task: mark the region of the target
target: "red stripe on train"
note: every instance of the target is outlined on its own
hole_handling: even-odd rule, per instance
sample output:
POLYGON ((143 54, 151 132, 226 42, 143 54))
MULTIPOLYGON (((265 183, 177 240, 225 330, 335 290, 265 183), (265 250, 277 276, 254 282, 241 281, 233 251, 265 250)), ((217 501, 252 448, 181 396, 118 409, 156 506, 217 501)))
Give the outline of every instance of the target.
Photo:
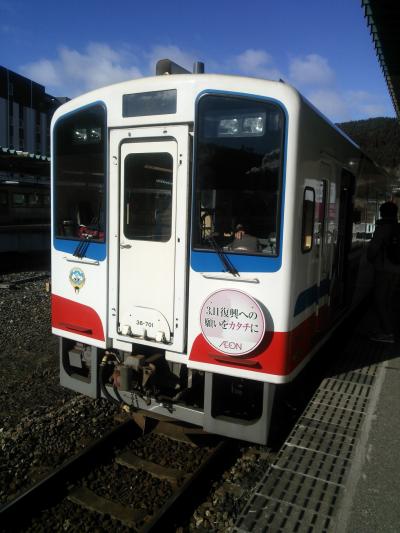
POLYGON ((102 321, 96 311, 90 307, 70 300, 53 294, 52 297, 52 327, 92 338, 98 340, 103 340, 105 339, 102 321))
POLYGON ((271 332, 267 333, 262 343, 254 352, 244 357, 236 357, 228 356, 217 350, 208 343, 201 333, 195 340, 189 358, 192 361, 237 368, 281 376, 285 376, 291 373, 303 360, 321 338, 321 333, 317 334, 317 324, 321 332, 321 325, 327 326, 328 320, 328 308, 324 308, 318 319, 314 314, 290 332, 271 332))

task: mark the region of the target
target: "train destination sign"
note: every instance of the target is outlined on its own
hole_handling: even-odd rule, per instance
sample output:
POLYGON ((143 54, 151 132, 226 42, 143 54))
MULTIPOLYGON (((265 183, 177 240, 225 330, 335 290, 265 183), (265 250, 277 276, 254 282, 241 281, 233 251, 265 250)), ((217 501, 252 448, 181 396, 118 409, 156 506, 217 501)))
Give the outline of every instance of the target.
POLYGON ((251 353, 261 342, 265 333, 265 319, 263 311, 254 298, 241 291, 233 289, 215 291, 204 302, 200 314, 201 328, 204 336, 209 343, 220 352, 232 356, 240 356, 251 353))

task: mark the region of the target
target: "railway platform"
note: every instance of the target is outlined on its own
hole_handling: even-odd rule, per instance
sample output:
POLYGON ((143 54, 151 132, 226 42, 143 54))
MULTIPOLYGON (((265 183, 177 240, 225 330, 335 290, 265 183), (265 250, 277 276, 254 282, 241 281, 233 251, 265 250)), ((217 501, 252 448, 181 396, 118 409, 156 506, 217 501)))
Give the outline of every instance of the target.
POLYGON ((324 378, 280 450, 277 457, 254 490, 235 525, 235 533, 253 532, 284 533, 296 532, 361 533, 400 532, 400 341, 393 344, 377 343, 368 339, 376 321, 372 311, 367 311, 358 323, 350 338, 343 343, 343 350, 335 355, 324 378))

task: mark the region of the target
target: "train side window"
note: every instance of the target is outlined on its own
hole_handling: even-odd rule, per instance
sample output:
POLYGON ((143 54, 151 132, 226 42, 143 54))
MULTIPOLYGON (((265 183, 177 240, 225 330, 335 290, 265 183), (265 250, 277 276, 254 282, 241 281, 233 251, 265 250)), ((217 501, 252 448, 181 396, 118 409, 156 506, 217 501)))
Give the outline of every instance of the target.
POLYGON ((8 205, 8 195, 6 191, 0 191, 0 206, 2 206, 3 207, 8 205))
POLYGON ((315 199, 315 193, 314 188, 306 187, 304 191, 303 202, 302 234, 302 249, 303 253, 309 252, 312 248, 313 243, 314 227, 315 199))
POLYGON ((40 206, 40 197, 39 195, 35 193, 32 193, 28 195, 28 204, 31 208, 32 207, 40 206))
POLYGON ((27 195, 23 193, 13 193, 12 198, 12 205, 15 207, 25 207, 27 204, 27 195))

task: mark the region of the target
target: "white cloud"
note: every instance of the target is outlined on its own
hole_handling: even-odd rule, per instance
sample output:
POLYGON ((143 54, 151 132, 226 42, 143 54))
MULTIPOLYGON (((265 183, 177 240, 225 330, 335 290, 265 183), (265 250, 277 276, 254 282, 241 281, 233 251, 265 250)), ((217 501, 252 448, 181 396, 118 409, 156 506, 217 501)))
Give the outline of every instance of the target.
POLYGON ((336 122, 391 114, 387 104, 382 102, 382 98, 362 90, 342 90, 337 86, 335 74, 325 58, 315 53, 300 57, 291 58, 286 66, 287 72, 282 72, 276 67, 273 56, 264 49, 248 49, 219 63, 211 58, 204 58, 196 52, 183 50, 175 45, 157 45, 148 50, 137 50, 134 55, 130 46, 112 47, 107 44, 95 42, 87 45, 84 50, 78 50, 63 46, 59 48, 57 55, 54 59, 44 58, 26 65, 21 69, 21 73, 46 86, 46 90, 51 94, 72 97, 92 89, 118 82, 143 76, 155 74, 155 64, 159 59, 168 58, 191 71, 195 60, 205 60, 206 72, 238 74, 276 80, 281 78, 289 80, 295 87, 299 88, 312 103, 332 120, 336 122))
POLYGON ((21 68, 22 73, 33 80, 46 86, 58 87, 62 84, 62 80, 57 71, 56 65, 51 61, 46 59, 42 59, 38 61, 25 66, 21 68))
POLYGON ((306 95, 313 105, 334 122, 338 122, 350 120, 351 115, 344 97, 340 93, 333 89, 320 89, 312 91, 306 95))
POLYGON ((323 113, 334 122, 339 122, 385 115, 389 112, 376 95, 364 90, 343 90, 337 85, 335 73, 329 64, 327 59, 317 54, 313 53, 303 57, 292 58, 289 62, 289 80, 295 87, 301 90, 310 101, 323 113))
POLYGON ((103 86, 129 79, 140 77, 142 73, 138 67, 132 64, 132 57, 124 51, 118 51, 103 43, 90 43, 83 52, 64 47, 59 48, 57 58, 53 60, 43 59, 23 66, 21 70, 23 74, 40 83, 45 85, 48 92, 55 92, 59 95, 72 96, 103 86))
POLYGON ((343 91, 333 88, 326 88, 312 90, 306 94, 307 98, 321 111, 334 122, 341 122, 359 119, 365 119, 380 116, 388 116, 390 112, 378 96, 363 90, 355 91, 343 91))
POLYGON ((264 50, 248 49, 242 53, 234 57, 231 62, 233 67, 241 74, 248 76, 251 76, 268 79, 277 80, 282 77, 280 71, 274 67, 272 56, 264 50))
POLYGON ((328 85, 333 83, 335 76, 333 71, 329 65, 327 59, 317 54, 308 54, 305 58, 299 57, 292 58, 289 65, 289 75, 294 84, 300 85, 328 85))
POLYGON ((133 54, 129 48, 123 47, 116 49, 104 43, 93 42, 88 44, 84 51, 80 51, 63 46, 58 49, 57 57, 53 60, 44 58, 21 67, 22 74, 46 86, 46 90, 50 93, 72 97, 97 88, 126 80, 133 79, 146 75, 155 75, 155 63, 160 59, 168 58, 192 71, 193 64, 197 57, 192 53, 183 51, 179 47, 170 45, 165 46, 159 45, 148 51, 141 51, 138 56, 133 54))
POLYGON ((384 105, 373 103, 368 103, 359 107, 360 113, 360 117, 363 118, 387 116, 389 113, 387 109, 384 105))
POLYGON ((148 68, 151 75, 155 74, 156 64, 158 60, 165 59, 169 59, 173 61, 179 65, 185 68, 191 73, 193 68, 193 63, 199 59, 194 53, 186 52, 182 50, 178 47, 173 45, 155 45, 151 50, 151 51, 145 54, 148 59, 148 68))
POLYGON ((382 101, 382 98, 376 95, 363 90, 356 91, 348 91, 344 94, 349 107, 356 111, 358 117, 362 118, 366 118, 380 116, 385 116, 388 114, 388 110, 382 101))

